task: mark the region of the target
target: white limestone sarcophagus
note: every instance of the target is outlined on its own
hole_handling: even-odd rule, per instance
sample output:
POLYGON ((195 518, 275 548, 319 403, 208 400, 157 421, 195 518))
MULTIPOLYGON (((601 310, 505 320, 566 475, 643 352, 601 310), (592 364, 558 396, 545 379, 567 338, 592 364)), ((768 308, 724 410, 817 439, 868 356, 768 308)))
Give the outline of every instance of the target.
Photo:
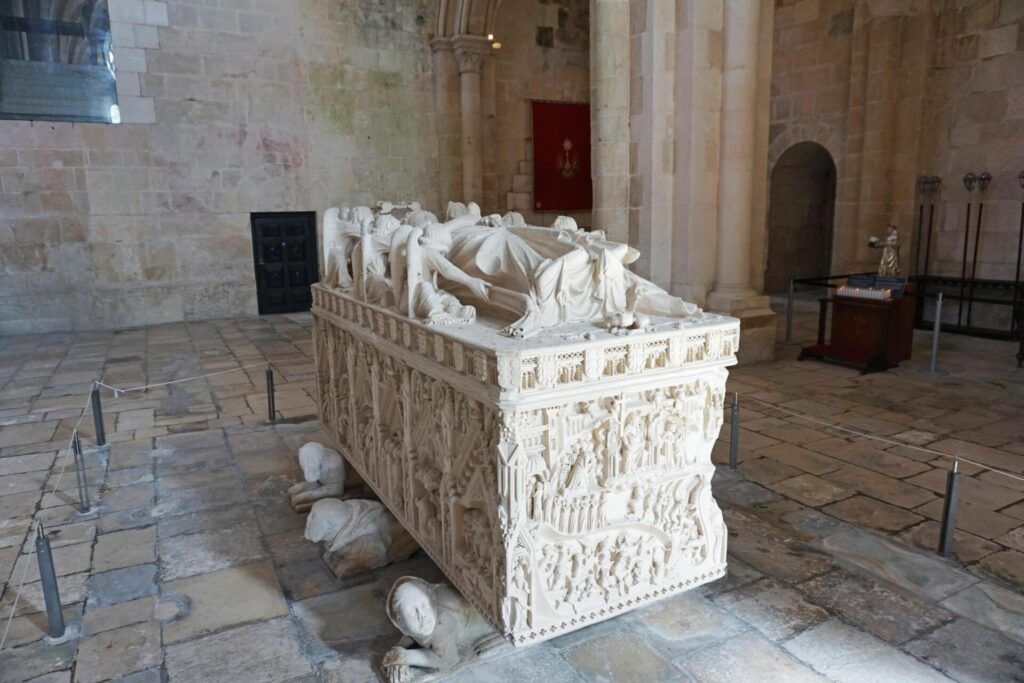
POLYGON ((711 450, 721 428, 727 366, 734 364, 740 331, 736 319, 702 314, 691 320, 653 317, 649 329, 622 337, 584 324, 558 326, 526 341, 500 335, 498 324, 481 319, 465 325, 429 325, 333 288, 313 286, 314 339, 321 423, 349 461, 464 595, 517 646, 552 637, 725 575, 727 531, 711 491, 711 450))

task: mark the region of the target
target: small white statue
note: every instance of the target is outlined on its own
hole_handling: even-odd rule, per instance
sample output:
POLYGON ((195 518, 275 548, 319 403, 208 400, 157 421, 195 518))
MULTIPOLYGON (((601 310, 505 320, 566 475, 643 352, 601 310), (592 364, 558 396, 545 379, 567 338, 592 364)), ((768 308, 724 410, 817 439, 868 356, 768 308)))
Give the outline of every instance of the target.
POLYGON ((325 269, 324 284, 330 287, 342 287, 351 285, 348 262, 351 257, 353 248, 359 236, 358 226, 351 221, 351 212, 348 207, 333 207, 324 212, 323 227, 323 239, 325 247, 324 260, 325 269))
POLYGON ((884 277, 900 277, 899 235, 897 226, 890 224, 888 227, 888 236, 883 240, 873 236, 869 238, 868 244, 872 248, 882 248, 882 255, 879 266, 878 275, 884 277))
POLYGON ((382 503, 371 500, 351 499, 342 501, 334 498, 317 500, 312 506, 306 522, 305 539, 324 544, 323 559, 336 577, 343 578, 408 558, 418 547, 414 540, 382 503))
POLYGON ((400 577, 392 587, 387 599, 387 613, 390 620, 403 633, 403 638, 385 654, 382 665, 390 683, 403 683, 410 680, 410 667, 442 671, 450 669, 462 661, 472 658, 502 642, 501 638, 469 603, 451 587, 445 584, 431 584, 418 577, 400 577))
POLYGON ((289 490, 292 505, 296 512, 303 512, 309 510, 314 502, 326 498, 341 498, 344 489, 346 474, 346 463, 338 452, 327 448, 316 442, 309 442, 299 449, 298 457, 305 481, 294 485, 289 490))

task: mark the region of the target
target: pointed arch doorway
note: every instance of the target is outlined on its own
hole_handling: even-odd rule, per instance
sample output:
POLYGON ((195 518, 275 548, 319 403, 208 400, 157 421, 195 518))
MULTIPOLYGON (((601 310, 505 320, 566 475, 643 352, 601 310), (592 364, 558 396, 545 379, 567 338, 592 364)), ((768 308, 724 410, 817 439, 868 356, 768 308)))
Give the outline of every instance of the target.
POLYGON ((773 168, 770 179, 767 262, 765 276, 765 289, 768 294, 787 293, 790 278, 826 276, 829 272, 832 249, 836 188, 836 167, 831 155, 824 147, 814 142, 805 141, 793 145, 784 151, 773 168))

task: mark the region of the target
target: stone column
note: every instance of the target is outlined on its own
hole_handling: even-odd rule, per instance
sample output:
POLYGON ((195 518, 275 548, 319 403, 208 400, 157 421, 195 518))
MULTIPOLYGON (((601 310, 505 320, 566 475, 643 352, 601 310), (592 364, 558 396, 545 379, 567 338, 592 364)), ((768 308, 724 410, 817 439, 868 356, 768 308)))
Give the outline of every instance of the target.
POLYGON ((605 230, 610 240, 628 241, 629 197, 629 148, 630 142, 629 109, 630 8, 628 0, 590 0, 591 106, 591 164, 593 187, 592 228, 605 230))
MULTIPOLYGON (((856 237, 854 256, 856 264, 870 265, 878 256, 867 245, 868 235, 885 234, 885 227, 891 219, 892 175, 894 151, 895 112, 898 95, 898 68, 901 18, 907 7, 903 0, 870 0, 866 3, 868 12, 866 67, 864 89, 864 119, 862 137, 859 202, 857 224, 851 227, 856 237)), ((905 240, 909 242, 910 230, 904 230, 905 240)))
MULTIPOLYGON (((741 323, 740 362, 759 362, 774 358, 775 315, 770 309, 768 297, 758 293, 752 285, 752 246, 755 240, 754 229, 762 230, 761 220, 754 217, 755 183, 762 181, 767 158, 757 158, 758 90, 759 56, 769 50, 760 42, 762 1, 724 2, 723 32, 724 38, 718 193, 718 226, 715 282, 706 300, 708 309, 740 317, 741 323)), ((766 156, 766 145, 761 151, 766 156)))
POLYGON ((735 303, 752 298, 756 294, 750 283, 751 263, 751 246, 753 218, 755 128, 756 120, 757 68, 760 2, 729 2, 725 4, 724 29, 724 45, 719 190, 719 213, 715 284, 708 298, 708 307, 731 313, 735 303))
POLYGON ((451 40, 447 38, 434 38, 429 42, 433 52, 434 70, 434 89, 436 120, 438 139, 439 206, 443 210, 449 200, 458 200, 462 195, 461 121, 457 69, 451 40))
POLYGON ((462 155, 463 201, 483 202, 483 161, 482 146, 481 74, 483 60, 490 52, 490 43, 485 37, 465 35, 459 35, 452 39, 455 57, 458 65, 460 88, 460 103, 462 127, 461 142, 462 155))
POLYGON ((497 191, 497 77, 496 60, 492 52, 483 59, 481 85, 482 139, 488 142, 482 146, 482 196, 478 201, 485 215, 496 212, 498 208, 497 191))

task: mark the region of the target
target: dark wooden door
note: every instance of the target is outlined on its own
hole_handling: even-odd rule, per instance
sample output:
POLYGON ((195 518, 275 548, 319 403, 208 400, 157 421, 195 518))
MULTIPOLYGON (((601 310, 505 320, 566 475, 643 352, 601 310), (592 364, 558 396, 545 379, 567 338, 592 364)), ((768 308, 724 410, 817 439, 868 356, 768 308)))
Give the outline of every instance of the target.
POLYGON ((315 226, 316 212, 289 212, 285 213, 255 213, 251 215, 251 223, 256 276, 259 314, 269 314, 308 311, 311 306, 311 295, 310 286, 318 280, 318 263, 315 226))

